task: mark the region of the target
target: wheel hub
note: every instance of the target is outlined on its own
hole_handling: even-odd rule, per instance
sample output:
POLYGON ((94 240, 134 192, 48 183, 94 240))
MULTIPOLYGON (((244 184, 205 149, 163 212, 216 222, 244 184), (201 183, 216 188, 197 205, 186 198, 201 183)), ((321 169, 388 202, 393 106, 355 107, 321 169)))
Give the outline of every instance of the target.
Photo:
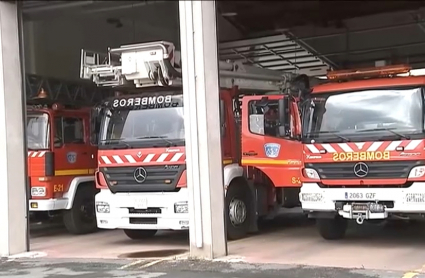
POLYGON ((229 214, 230 222, 231 222, 233 226, 241 225, 246 219, 247 211, 245 203, 242 201, 237 199, 233 199, 230 203, 229 208, 229 214))

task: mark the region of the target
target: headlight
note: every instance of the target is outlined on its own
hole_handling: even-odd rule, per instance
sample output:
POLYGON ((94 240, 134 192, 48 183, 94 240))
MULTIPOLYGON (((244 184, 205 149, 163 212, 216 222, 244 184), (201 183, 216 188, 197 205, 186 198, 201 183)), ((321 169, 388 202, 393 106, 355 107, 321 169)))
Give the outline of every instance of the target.
POLYGON ((101 213, 110 213, 110 205, 108 203, 104 202, 96 202, 96 212, 101 213))
POLYGON ((301 193, 301 201, 308 202, 319 202, 323 200, 323 195, 320 193, 301 193))
POLYGON ((36 197, 42 197, 46 196, 46 188, 44 187, 31 187, 31 196, 36 197))
POLYGON ((316 170, 309 168, 305 168, 304 170, 305 176, 311 179, 315 179, 320 180, 320 177, 316 170))
POLYGON ((424 176, 425 174, 425 166, 418 166, 416 167, 415 167, 410 171, 408 179, 409 178, 420 178, 424 176))
POLYGON ((405 201, 409 203, 421 203, 425 202, 425 193, 407 193, 405 197, 405 201))
POLYGON ((174 206, 174 212, 177 213, 188 213, 188 202, 186 201, 187 202, 183 202, 175 203, 174 206))

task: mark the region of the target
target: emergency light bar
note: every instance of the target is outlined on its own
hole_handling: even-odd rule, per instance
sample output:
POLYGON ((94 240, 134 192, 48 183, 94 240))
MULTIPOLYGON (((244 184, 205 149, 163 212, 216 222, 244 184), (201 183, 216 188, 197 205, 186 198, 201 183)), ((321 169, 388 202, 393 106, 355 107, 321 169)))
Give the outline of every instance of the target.
POLYGON ((354 79, 371 78, 375 78, 393 76, 400 74, 409 73, 411 69, 411 67, 407 65, 395 65, 376 67, 368 68, 333 71, 328 72, 327 77, 328 80, 341 80, 354 79))

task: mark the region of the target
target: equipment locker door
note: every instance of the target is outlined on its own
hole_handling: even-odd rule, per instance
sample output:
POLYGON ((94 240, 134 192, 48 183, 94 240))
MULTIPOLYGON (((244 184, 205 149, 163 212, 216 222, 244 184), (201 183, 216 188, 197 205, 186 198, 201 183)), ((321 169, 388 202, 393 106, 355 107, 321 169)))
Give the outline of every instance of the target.
POLYGON ((300 186, 300 182, 303 152, 302 145, 296 132, 295 126, 299 123, 299 119, 296 119, 297 111, 297 106, 292 102, 288 100, 286 109, 281 109, 280 113, 284 113, 287 120, 287 133, 283 135, 283 124, 279 120, 279 100, 288 97, 283 95, 270 95, 266 96, 247 96, 242 98, 242 165, 255 167, 261 170, 272 180, 276 187, 296 187, 300 186))

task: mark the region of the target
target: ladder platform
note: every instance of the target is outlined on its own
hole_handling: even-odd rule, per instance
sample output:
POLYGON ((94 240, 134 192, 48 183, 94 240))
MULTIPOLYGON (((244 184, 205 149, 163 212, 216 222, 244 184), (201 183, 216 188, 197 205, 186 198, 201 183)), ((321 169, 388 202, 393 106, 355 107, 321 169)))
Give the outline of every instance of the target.
MULTIPOLYGON (((106 54, 98 53, 82 49, 81 54, 80 78, 92 81, 100 87, 125 87, 132 86, 136 88, 157 87, 170 87, 181 86, 181 57, 180 52, 176 50, 173 43, 164 41, 153 42, 125 45, 118 48, 109 48, 106 54)), ((269 91, 280 91, 285 87, 288 82, 298 75, 291 73, 284 73, 268 69, 264 69, 256 66, 245 65, 241 62, 223 61, 219 61, 219 66, 220 86, 223 88, 231 88, 235 86, 242 90, 269 91)))

